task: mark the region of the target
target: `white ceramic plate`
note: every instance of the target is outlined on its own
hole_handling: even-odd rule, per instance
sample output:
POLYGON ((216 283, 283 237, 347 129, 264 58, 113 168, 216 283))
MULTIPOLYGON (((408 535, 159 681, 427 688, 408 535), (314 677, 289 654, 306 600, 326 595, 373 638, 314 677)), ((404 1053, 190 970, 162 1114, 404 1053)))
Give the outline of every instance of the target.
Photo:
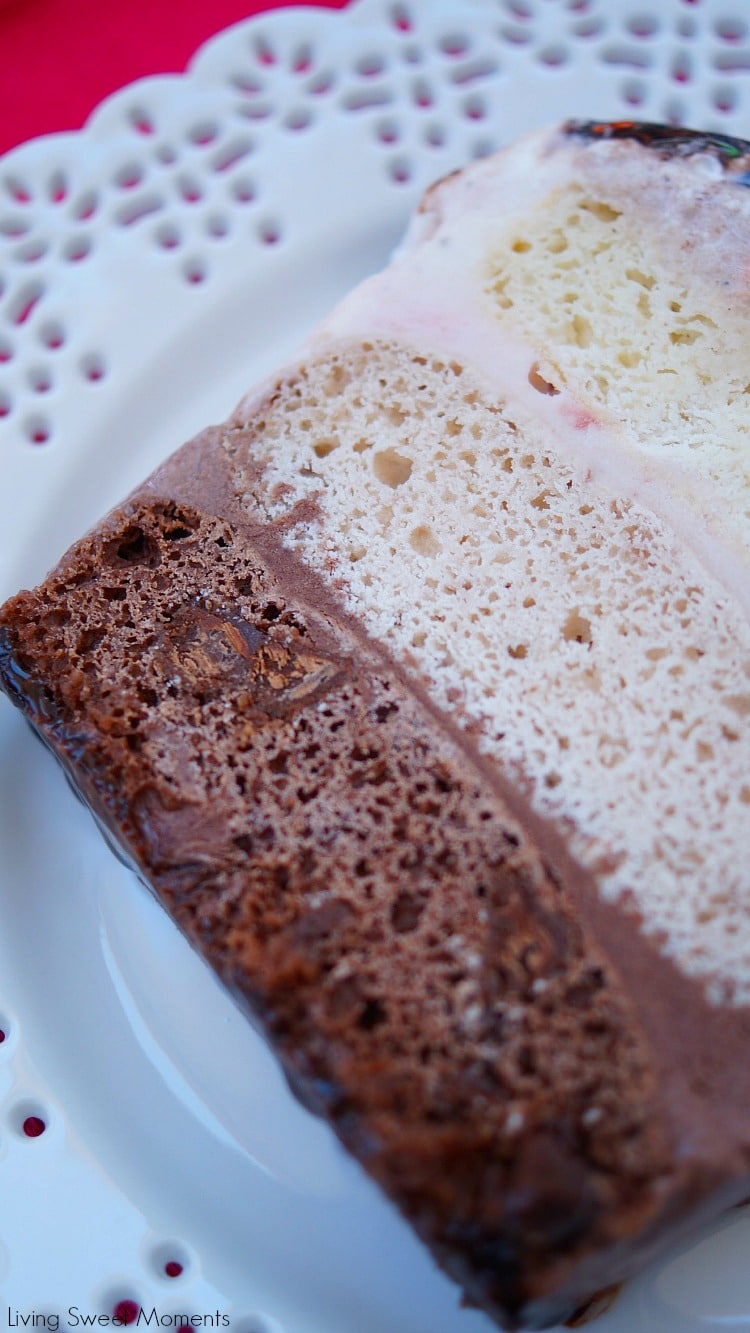
MULTIPOLYGON (((660 118, 750 136, 750 37, 745 0, 404 0, 362 0, 343 13, 294 8, 236 26, 202 49, 186 77, 152 79, 124 90, 100 109, 83 133, 35 140, 0 161, 0 598, 41 577, 68 544, 195 429, 224 416, 256 378, 271 368, 352 283, 384 262, 420 192, 432 179, 528 129, 569 116, 660 118)), ((0 1181, 0 1327, 72 1328, 128 1299, 165 1328, 189 1318, 238 1333, 483 1333, 489 1322, 466 1309, 409 1232, 322 1127, 290 1098, 270 1056, 147 894, 114 859, 55 768, 4 700, 0 705, 0 1181), (46 1125, 33 1139, 22 1128, 30 1115, 46 1125)), ((604 1333, 704 1333, 711 1328, 750 1330, 749 1221, 740 1211, 631 1284, 599 1326, 604 1333)))

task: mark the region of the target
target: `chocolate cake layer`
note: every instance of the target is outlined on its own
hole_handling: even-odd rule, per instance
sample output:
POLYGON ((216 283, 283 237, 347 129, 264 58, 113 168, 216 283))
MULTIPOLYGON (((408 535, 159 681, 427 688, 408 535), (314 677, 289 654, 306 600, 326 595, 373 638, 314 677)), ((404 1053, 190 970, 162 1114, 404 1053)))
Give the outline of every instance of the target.
MULTIPOLYGON (((592 887, 553 839, 547 844, 471 746, 340 609, 270 527, 253 530, 219 486, 225 456, 219 435, 202 437, 193 448, 198 474, 190 477, 190 451, 73 550, 43 588, 7 603, 0 619, 0 670, 4 686, 74 778, 79 790, 191 941, 268 1035, 298 1096, 329 1120, 342 1140, 392 1198, 471 1299, 508 1325, 533 1327, 565 1316, 607 1277, 623 1276, 686 1209, 726 1188, 750 1146, 701 1147, 700 1088, 691 1100, 665 1082, 665 1036, 675 1070, 674 1013, 663 988, 670 970, 618 919, 612 952, 606 925, 586 921, 592 887), (215 513, 196 503, 206 468, 213 474, 215 513), (646 962, 647 985, 630 994, 627 975, 646 962), (694 1136, 692 1160, 684 1154, 687 1133, 694 1136)), ((686 998, 692 1054, 701 1047, 699 992, 686 998)), ((705 1045, 712 1079, 716 1047, 705 1045)))

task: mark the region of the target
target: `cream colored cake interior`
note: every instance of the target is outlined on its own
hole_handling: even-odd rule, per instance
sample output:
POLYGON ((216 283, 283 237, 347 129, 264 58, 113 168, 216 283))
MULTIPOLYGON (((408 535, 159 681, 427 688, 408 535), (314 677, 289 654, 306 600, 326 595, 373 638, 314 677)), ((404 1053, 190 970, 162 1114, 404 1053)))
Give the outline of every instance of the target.
MULTIPOLYGON (((741 294, 729 289, 723 307, 694 260, 669 265, 626 215, 627 208, 573 182, 494 235, 475 266, 478 286, 470 299, 523 344, 520 356, 499 364, 493 393, 488 391, 487 348, 472 358, 424 350, 425 337, 332 339, 281 384, 247 431, 227 436, 238 488, 250 510, 278 519, 303 498, 316 497, 319 517, 290 527, 289 542, 339 586, 370 632, 421 673, 436 701, 466 725, 479 722, 482 747, 527 786, 536 808, 566 829, 576 854, 601 876, 602 891, 612 899, 629 898, 660 945, 689 973, 706 979, 712 998, 750 1002, 750 875, 746 866, 750 815, 750 624, 724 565, 747 582, 749 511, 747 444, 750 369, 741 294), (648 486, 622 489, 571 445, 570 403, 597 418, 596 444, 628 457, 629 474, 648 486), (714 545, 713 565, 668 521, 677 494, 686 495, 714 545), (247 456, 265 463, 263 485, 250 487, 247 456)), ((465 319, 452 349, 472 346, 465 319)), ((374 325, 372 290, 360 304, 374 325)))
POLYGON ((712 271, 718 256, 709 248, 712 268, 704 275, 705 254, 691 247, 682 255, 665 254, 665 239, 653 225, 635 228, 623 187, 600 181, 570 184, 547 198, 519 225, 509 231, 488 258, 486 291, 501 322, 521 332, 539 350, 538 376, 550 392, 568 389, 577 400, 626 424, 637 436, 639 451, 678 476, 680 486, 704 491, 708 480, 725 529, 740 548, 750 552, 750 280, 733 286, 718 309, 716 295, 734 276, 728 261, 724 273, 712 271), (744 502, 737 505, 738 491, 744 492, 744 502))

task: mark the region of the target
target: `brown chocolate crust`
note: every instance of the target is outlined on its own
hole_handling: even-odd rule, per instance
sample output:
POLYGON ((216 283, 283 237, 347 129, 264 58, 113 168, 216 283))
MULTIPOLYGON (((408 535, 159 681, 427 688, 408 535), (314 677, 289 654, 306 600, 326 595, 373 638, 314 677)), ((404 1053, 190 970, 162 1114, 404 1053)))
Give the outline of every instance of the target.
POLYGON ((0 674, 5 688, 72 774, 82 794, 179 924, 270 1038, 298 1095, 325 1117, 476 1303, 511 1325, 537 1327, 554 1322, 661 1242, 668 1225, 746 1194, 749 1144, 740 1113, 749 1078, 725 1060, 748 1039, 748 1015, 708 1009, 700 991, 660 958, 622 913, 599 902, 594 884, 520 798, 341 611, 334 594, 282 547, 278 530, 249 526, 226 485, 222 434, 208 432, 179 455, 67 556, 42 589, 16 597, 0 614, 0 674))
POLYGON ((613 122, 600 122, 588 120, 569 120, 563 127, 563 133, 579 138, 595 140, 631 140, 651 150, 660 158, 685 157, 707 152, 713 154, 725 169, 732 167, 731 179, 742 186, 750 184, 746 168, 750 159, 750 141, 732 136, 666 125, 661 123, 624 120, 613 122), (737 172, 738 165, 743 168, 742 174, 737 172))

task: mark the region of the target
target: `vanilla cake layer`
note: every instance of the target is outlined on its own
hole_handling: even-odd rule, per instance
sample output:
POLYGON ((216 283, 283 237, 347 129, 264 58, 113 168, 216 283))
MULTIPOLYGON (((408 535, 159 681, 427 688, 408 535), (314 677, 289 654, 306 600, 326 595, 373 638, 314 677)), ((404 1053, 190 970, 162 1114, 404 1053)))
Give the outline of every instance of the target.
MULTIPOLYGON (((750 371, 747 354, 750 197, 709 150, 671 158, 657 171, 637 140, 593 141, 569 135, 537 136, 435 188, 396 263, 350 298, 272 396, 248 436, 226 442, 249 513, 279 522, 303 500, 316 501, 290 529, 287 543, 317 570, 335 577, 347 604, 377 640, 421 674, 432 696, 477 736, 481 749, 514 774, 539 812, 554 819, 610 900, 630 903, 648 933, 688 974, 705 979, 715 999, 750 1000, 750 883, 745 854, 750 823, 750 371), (249 486, 247 471, 261 461, 263 487, 249 486)), ((234 419, 252 422, 259 405, 251 398, 234 419)))

